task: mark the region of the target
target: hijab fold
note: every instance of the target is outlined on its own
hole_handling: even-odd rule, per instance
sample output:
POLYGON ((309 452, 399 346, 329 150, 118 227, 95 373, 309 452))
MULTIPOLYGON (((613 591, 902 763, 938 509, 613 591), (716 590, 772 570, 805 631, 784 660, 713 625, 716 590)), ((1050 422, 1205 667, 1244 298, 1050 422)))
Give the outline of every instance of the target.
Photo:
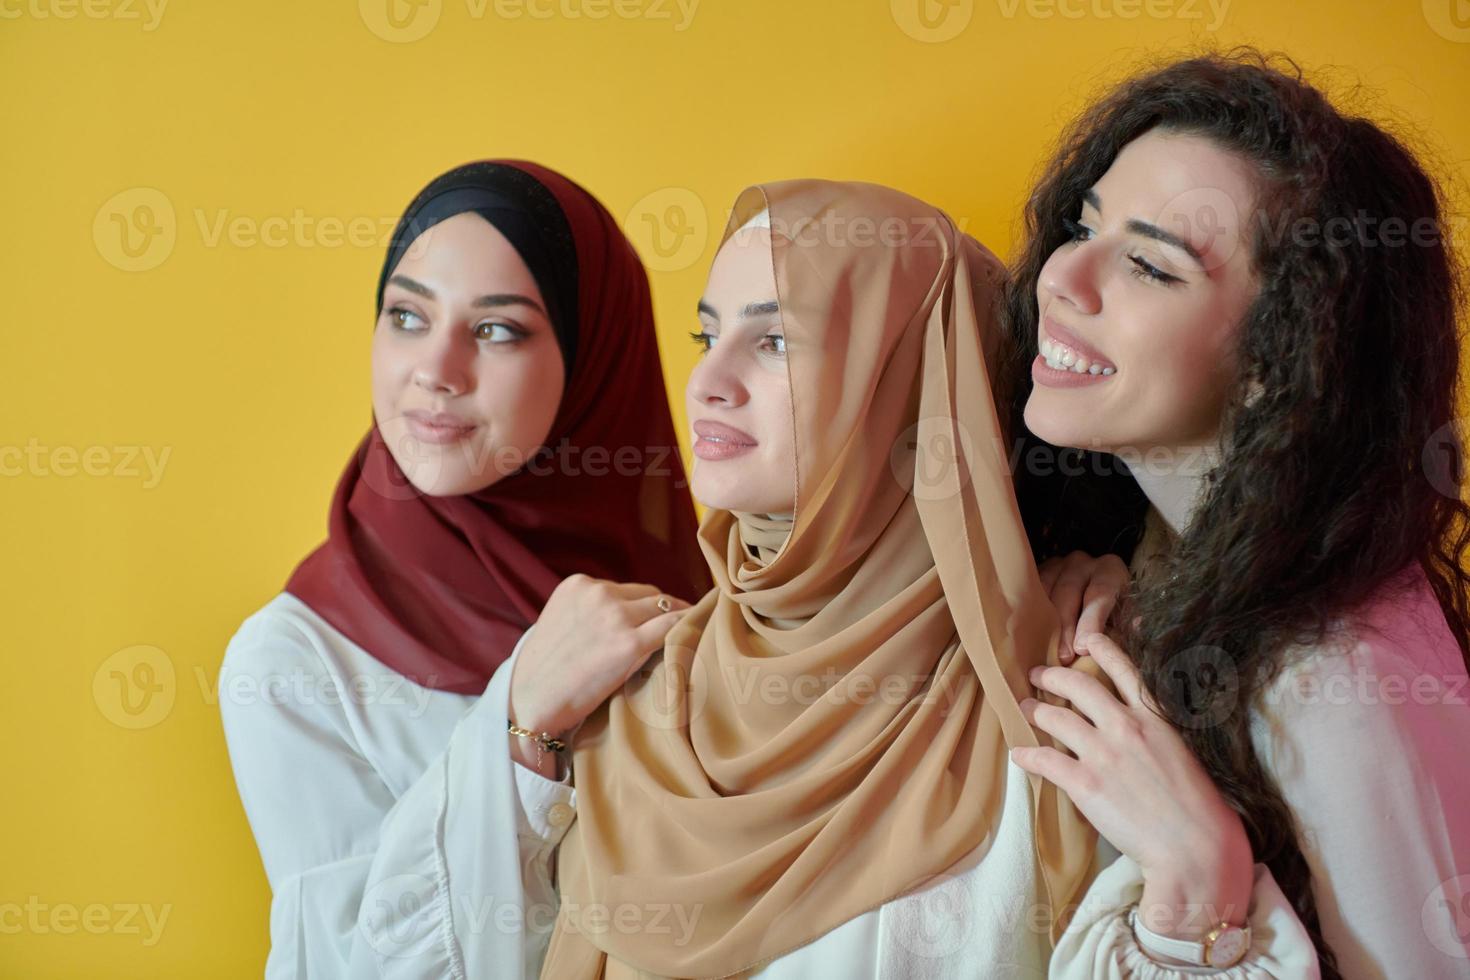
MULTIPOLYGON (((579 813, 559 849, 561 905, 542 977, 724 977, 754 969, 919 886, 988 846, 1003 811, 1009 746, 1044 744, 1019 711, 1030 666, 1057 662, 1059 624, 1036 570, 1019 512, 987 371, 996 351, 1001 262, 941 212, 906 195, 870 184, 801 180, 753 186, 739 196, 724 237, 766 207, 791 387, 797 482, 790 520, 711 509, 697 535, 716 585, 669 634, 663 651, 584 723, 573 744, 579 813)), ((1029 781, 1038 867, 1054 942, 1089 870, 1096 836, 1066 797, 1034 775, 1029 781)))
POLYGON ((697 558, 695 518, 665 393, 646 274, 633 249, 607 210, 583 188, 550 169, 521 160, 489 160, 462 165, 432 181, 411 203, 395 229, 378 283, 377 312, 381 314, 385 284, 409 247, 439 222, 464 212, 478 213, 505 235, 533 273, 558 339, 568 376, 563 396, 543 450, 522 468, 476 493, 435 498, 414 489, 386 446, 375 418, 337 484, 330 508, 327 541, 298 565, 285 587, 370 655, 424 687, 479 695, 562 579, 575 572, 621 581, 647 583, 692 602, 708 589, 709 575, 697 558))

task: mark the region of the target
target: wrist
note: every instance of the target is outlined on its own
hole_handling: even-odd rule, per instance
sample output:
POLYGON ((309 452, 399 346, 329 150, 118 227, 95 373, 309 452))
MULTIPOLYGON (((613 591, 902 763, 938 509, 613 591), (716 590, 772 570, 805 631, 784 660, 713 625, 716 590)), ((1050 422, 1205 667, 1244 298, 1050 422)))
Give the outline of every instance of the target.
POLYGON ((1201 939, 1213 928, 1225 922, 1240 926, 1247 922, 1254 883, 1254 865, 1248 843, 1217 842, 1214 846, 1201 847, 1162 867, 1144 870, 1144 887, 1138 910, 1138 917, 1149 930, 1163 936, 1195 941, 1201 939))
POLYGON ((545 732, 560 738, 575 725, 566 720, 566 711, 553 705, 545 704, 532 692, 516 690, 513 684, 509 700, 508 709, 509 720, 515 725, 538 733, 545 732))

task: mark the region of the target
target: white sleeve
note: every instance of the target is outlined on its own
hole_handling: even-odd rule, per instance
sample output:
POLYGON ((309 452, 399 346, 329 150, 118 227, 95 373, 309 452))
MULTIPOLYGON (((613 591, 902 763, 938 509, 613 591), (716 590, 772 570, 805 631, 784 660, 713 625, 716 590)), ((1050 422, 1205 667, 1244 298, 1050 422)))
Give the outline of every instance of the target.
POLYGON ((1446 630, 1441 643, 1403 642, 1372 634, 1347 652, 1313 658, 1286 672, 1267 690, 1269 700, 1257 718, 1255 737, 1263 765, 1274 776, 1298 822, 1303 852, 1312 874, 1323 935, 1345 977, 1374 978, 1470 976, 1470 898, 1470 787, 1461 757, 1470 740, 1470 713, 1464 664, 1446 630))
POLYGON ((1248 919, 1251 929, 1251 946, 1245 957, 1233 967, 1223 969, 1167 964, 1144 950, 1136 941, 1128 920, 1128 910, 1143 897, 1144 879, 1140 866, 1127 856, 1119 856, 1096 876, 1053 952, 1047 976, 1053 980, 1162 980, 1202 975, 1237 980, 1308 980, 1320 976, 1316 952, 1305 929, 1264 863, 1257 863, 1248 919))
MULTIPOLYGON (((486 692, 457 722, 446 752, 396 799, 362 752, 339 704, 322 697, 232 697, 230 684, 262 693, 282 677, 324 678, 327 671, 310 639, 288 622, 253 616, 232 639, 220 675, 221 713, 235 778, 273 893, 270 916, 271 947, 266 978, 462 976, 467 957, 451 930, 423 928, 430 919, 451 911, 443 901, 450 850, 468 878, 479 875, 497 886, 484 894, 520 908, 556 902, 547 867, 549 855, 570 822, 573 791, 569 782, 555 783, 511 762, 504 728, 512 657, 497 671, 486 692), (468 832, 481 840, 463 849, 459 836, 468 832), (449 813, 451 796, 467 813, 449 813), (412 902, 426 895, 432 902, 415 909, 412 902), (417 929, 427 941, 412 942, 417 929)), ((538 963, 547 937, 510 929, 474 951, 497 962, 538 963)))

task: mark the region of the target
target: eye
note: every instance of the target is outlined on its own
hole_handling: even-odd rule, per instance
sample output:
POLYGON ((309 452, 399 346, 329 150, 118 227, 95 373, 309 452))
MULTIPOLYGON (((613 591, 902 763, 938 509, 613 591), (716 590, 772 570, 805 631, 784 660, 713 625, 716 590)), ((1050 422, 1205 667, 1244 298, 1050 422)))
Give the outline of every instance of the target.
POLYGON ((1068 234, 1070 241, 1077 242, 1084 240, 1083 236, 1090 237, 1093 233, 1091 229, 1077 221, 1067 218, 1063 218, 1062 223, 1068 234))
POLYGON ((511 343, 522 340, 527 335, 525 331, 511 324, 493 321, 485 321, 475 326, 474 333, 476 339, 496 344, 511 343))
POLYGON ((689 333, 689 335, 692 341, 701 348, 701 351, 707 353, 712 347, 717 337, 704 330, 689 333))
POLYGON ((786 352, 786 348, 784 335, 768 334, 763 337, 763 349, 768 350, 770 353, 784 356, 786 352))
POLYGON ((385 313, 393 327, 398 330, 409 332, 415 332, 417 328, 413 327, 409 321, 418 321, 422 323, 422 318, 413 312, 401 306, 392 306, 385 313))
POLYGON ((1129 273, 1137 278, 1158 282, 1165 285, 1169 285, 1183 281, 1180 277, 1164 272, 1142 258, 1132 254, 1128 257, 1135 267, 1129 273))

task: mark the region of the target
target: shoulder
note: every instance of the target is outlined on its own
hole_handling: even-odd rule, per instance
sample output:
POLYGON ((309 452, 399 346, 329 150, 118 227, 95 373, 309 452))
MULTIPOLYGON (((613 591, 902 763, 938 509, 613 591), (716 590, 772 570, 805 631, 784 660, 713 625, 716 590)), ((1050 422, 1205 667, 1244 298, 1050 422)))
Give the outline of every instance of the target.
POLYGON ((256 681, 293 673, 326 671, 330 658, 323 653, 346 642, 345 638, 301 600, 290 593, 281 592, 244 620, 228 642, 220 672, 221 687, 231 678, 246 676, 256 681))
POLYGON ((1422 569, 1416 563, 1385 581, 1366 603, 1334 619, 1327 634, 1318 642, 1293 644, 1283 652, 1283 665, 1276 677, 1258 691, 1252 706, 1252 736, 1269 768, 1289 767, 1292 760, 1282 754, 1293 749, 1298 756, 1312 749, 1336 752, 1346 758, 1359 746, 1371 742, 1373 756, 1379 756, 1388 745, 1433 748, 1447 731, 1470 735, 1470 680, 1459 648, 1422 569))

